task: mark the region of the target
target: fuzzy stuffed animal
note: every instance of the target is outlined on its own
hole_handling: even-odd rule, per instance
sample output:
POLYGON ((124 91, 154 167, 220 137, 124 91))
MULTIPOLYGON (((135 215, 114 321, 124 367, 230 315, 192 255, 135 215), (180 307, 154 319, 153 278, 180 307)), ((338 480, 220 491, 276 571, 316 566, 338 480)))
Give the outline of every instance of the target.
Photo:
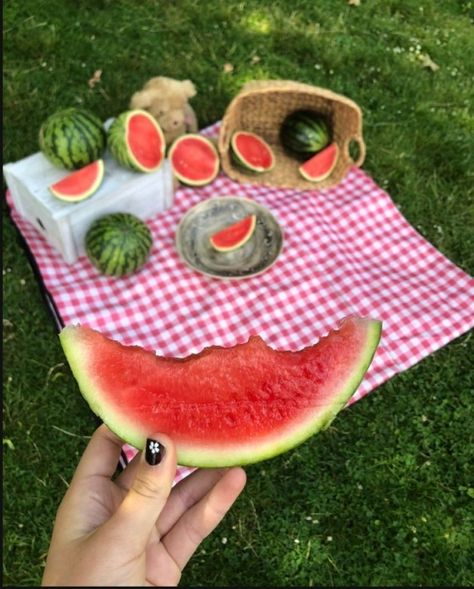
POLYGON ((198 131, 197 117, 188 100, 197 94, 194 84, 189 80, 181 81, 166 77, 159 76, 149 80, 140 91, 133 94, 130 103, 130 109, 143 109, 149 112, 158 122, 164 133, 167 145, 171 144, 176 138, 186 133, 194 133, 198 131))

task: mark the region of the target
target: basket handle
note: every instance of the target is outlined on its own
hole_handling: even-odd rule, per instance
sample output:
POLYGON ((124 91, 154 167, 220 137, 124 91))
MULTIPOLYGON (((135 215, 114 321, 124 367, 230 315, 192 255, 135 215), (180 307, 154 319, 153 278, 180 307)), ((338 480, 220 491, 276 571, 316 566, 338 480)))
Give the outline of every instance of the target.
POLYGON ((366 152, 366 148, 365 143, 361 135, 355 135, 357 136, 350 137, 345 141, 344 146, 344 150, 346 158, 350 161, 352 161, 354 166, 359 167, 361 166, 365 158, 366 152), (358 145, 359 151, 359 155, 357 160, 353 161, 351 156, 349 152, 349 146, 352 141, 355 141, 358 145))

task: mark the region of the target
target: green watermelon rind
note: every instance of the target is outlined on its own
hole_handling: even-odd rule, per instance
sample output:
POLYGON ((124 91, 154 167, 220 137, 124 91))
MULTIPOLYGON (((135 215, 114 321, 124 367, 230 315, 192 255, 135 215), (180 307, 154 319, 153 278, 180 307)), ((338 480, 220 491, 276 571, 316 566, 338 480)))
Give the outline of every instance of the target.
POLYGON ((79 169, 101 158, 106 146, 106 133, 101 120, 95 115, 83 109, 72 107, 57 112, 50 116, 42 125, 39 132, 39 147, 46 158, 56 167, 71 170, 79 169), (74 128, 79 132, 74 134, 74 128))
MULTIPOLYGON (((270 459, 300 445, 313 435, 328 428, 339 412, 344 408, 359 386, 374 357, 382 332, 382 322, 375 320, 361 320, 367 323, 367 329, 364 347, 357 364, 351 374, 324 413, 311 416, 302 423, 294 424, 285 431, 279 431, 278 436, 265 442, 253 443, 237 448, 233 446, 227 449, 224 444, 219 451, 214 447, 208 451, 200 447, 192 448, 182 444, 177 450, 177 459, 179 464, 192 467, 217 467, 242 466, 270 459)), ((110 405, 105 412, 93 381, 83 369, 82 355, 78 353, 75 343, 75 326, 67 326, 59 334, 61 344, 73 374, 85 399, 94 413, 99 416, 108 427, 125 442, 140 450, 144 448, 146 438, 138 431, 139 425, 135 428, 129 424, 110 405)))
POLYGON ((285 150, 299 158, 303 158, 316 153, 326 147, 330 142, 330 130, 326 118, 318 113, 311 111, 302 110, 292 113, 285 118, 280 129, 280 141, 285 150))
POLYGON ((141 109, 134 109, 122 113, 114 119, 108 130, 107 137, 109 151, 118 164, 123 167, 136 172, 149 173, 157 171, 161 166, 165 158, 166 143, 162 129, 156 119, 146 111, 141 109), (162 156, 158 164, 151 168, 142 165, 135 157, 127 145, 128 126, 130 118, 138 114, 145 116, 154 126, 160 137, 162 144, 162 156))

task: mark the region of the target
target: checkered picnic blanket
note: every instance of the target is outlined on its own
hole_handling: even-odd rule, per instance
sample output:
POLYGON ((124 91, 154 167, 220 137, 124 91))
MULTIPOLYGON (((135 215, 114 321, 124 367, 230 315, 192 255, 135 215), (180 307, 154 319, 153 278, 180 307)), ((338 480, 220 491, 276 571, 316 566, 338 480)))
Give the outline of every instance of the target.
MULTIPOLYGON (((229 346, 246 341, 251 334, 260 334, 269 345, 278 349, 296 350, 313 343, 351 313, 383 320, 383 336, 372 364, 350 403, 357 401, 392 376, 405 370, 474 326, 474 280, 451 262, 428 242, 407 222, 389 196, 362 170, 353 168, 338 186, 322 190, 304 191, 237 183, 221 173, 212 184, 199 188, 178 188, 171 209, 157 215, 148 222, 155 240, 150 261, 138 274, 118 280, 99 275, 84 256, 73 265, 67 265, 36 229, 12 210, 12 217, 26 241, 39 269, 49 300, 63 324, 80 323, 88 325, 125 344, 137 344, 166 356, 184 356, 210 345, 229 346), (238 281, 226 281, 201 275, 186 266, 178 256, 174 243, 176 226, 189 208, 207 198, 227 195, 248 197, 267 207, 281 224, 284 234, 283 251, 275 264, 263 274, 238 281)), ((219 127, 218 122, 202 132, 209 136, 217 136, 219 127)), ((179 468, 175 483, 189 473, 189 469, 179 468)), ((125 445, 124 452, 129 460, 136 451, 125 445)))

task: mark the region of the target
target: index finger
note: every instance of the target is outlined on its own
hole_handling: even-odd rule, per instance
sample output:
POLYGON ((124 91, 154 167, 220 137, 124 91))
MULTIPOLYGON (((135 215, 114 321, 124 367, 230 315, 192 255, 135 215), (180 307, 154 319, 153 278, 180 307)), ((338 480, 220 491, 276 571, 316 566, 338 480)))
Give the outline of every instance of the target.
POLYGON ((102 424, 93 434, 81 458, 73 478, 73 482, 78 482, 86 478, 93 476, 98 476, 110 478, 115 472, 119 459, 123 441, 110 430, 105 424, 102 424))

